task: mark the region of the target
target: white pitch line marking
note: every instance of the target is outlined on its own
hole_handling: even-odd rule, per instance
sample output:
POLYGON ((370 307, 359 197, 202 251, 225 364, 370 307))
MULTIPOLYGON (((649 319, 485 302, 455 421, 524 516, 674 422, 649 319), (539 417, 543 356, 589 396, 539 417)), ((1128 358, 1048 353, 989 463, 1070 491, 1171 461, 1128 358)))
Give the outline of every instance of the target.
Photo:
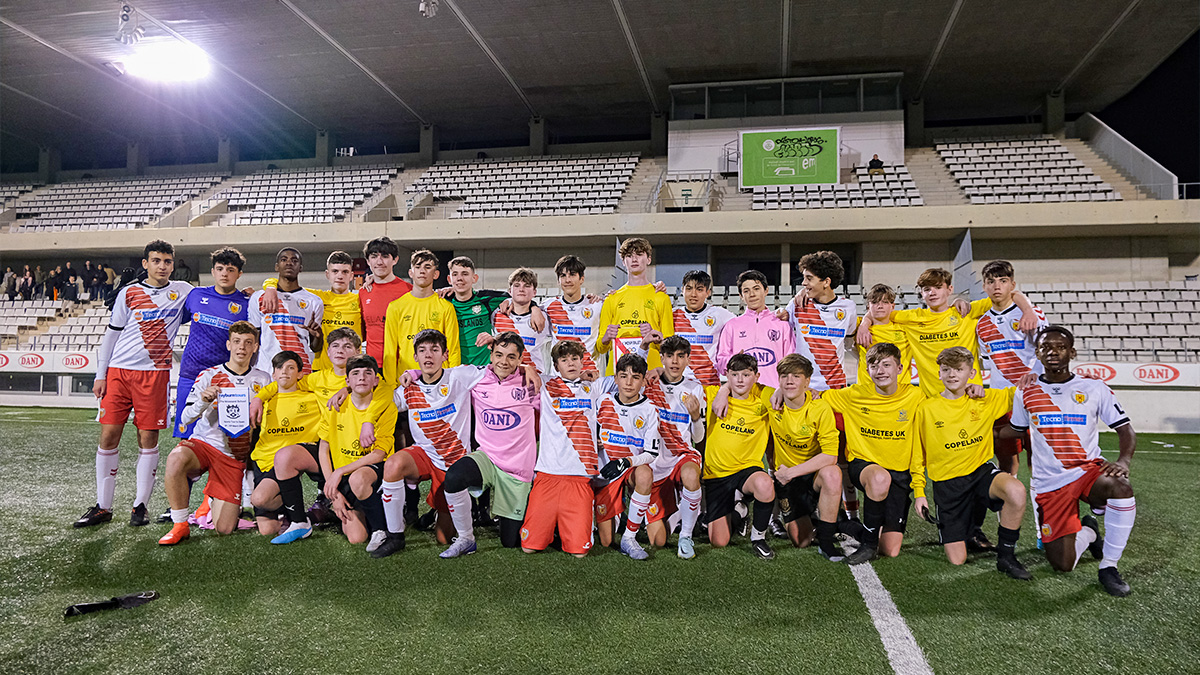
POLYGON ((876 628, 880 636, 891 666, 897 675, 933 675, 933 672, 923 652, 893 601, 891 595, 882 584, 873 567, 869 564, 851 565, 851 570, 876 628))

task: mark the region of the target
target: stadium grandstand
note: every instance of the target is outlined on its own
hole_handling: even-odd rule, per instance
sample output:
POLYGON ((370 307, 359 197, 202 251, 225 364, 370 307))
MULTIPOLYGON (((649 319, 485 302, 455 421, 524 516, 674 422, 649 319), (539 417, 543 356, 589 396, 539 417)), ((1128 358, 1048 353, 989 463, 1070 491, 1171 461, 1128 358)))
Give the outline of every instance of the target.
MULTIPOLYGON (((27 571, 13 573, 7 622, 30 635, 0 647, 0 672, 161 671, 165 668, 254 672, 377 669, 388 663, 408 671, 685 672, 840 672, 860 661, 866 672, 1190 672, 1200 654, 1187 617, 1195 614, 1194 537, 1172 554, 1162 545, 1200 518, 1196 507, 1176 508, 1173 497, 1194 489, 1200 446, 1200 148, 1183 151, 1200 128, 1200 105, 1154 94, 1186 75, 1178 90, 1196 99, 1200 7, 1180 0, 972 3, 961 0, 861 3, 582 0, 578 2, 431 0, 134 2, 49 0, 0 5, 0 272, 0 405, 0 473, 21 485, 0 502, 0 530, 22 539, 8 548, 27 571), (897 311, 932 308, 918 281, 929 269, 950 269, 955 300, 995 298, 982 273, 989 261, 1011 261, 1015 287, 1046 321, 1072 331, 1075 373, 1108 386, 1139 433, 1132 483, 1159 518, 1134 535, 1123 571, 1141 597, 1135 609, 1050 574, 1029 506, 1019 552, 1034 574, 1037 593, 980 578, 996 557, 973 549, 964 568, 946 567, 933 518, 909 518, 902 559, 831 571, 814 551, 785 549, 786 527, 770 536, 784 565, 767 572, 704 542, 693 569, 657 550, 658 580, 632 575, 608 546, 566 574, 548 555, 509 559, 503 522, 471 561, 448 572, 436 557, 448 542, 411 529, 404 558, 418 589, 320 531, 309 546, 271 547, 207 539, 187 568, 215 570, 200 591, 178 569, 178 558, 130 533, 62 534, 92 490, 91 459, 106 411, 94 387, 115 340, 112 298, 144 272, 144 246, 161 239, 174 250, 170 284, 217 285, 213 252, 231 246, 246 258, 236 288, 266 293, 256 312, 290 288, 294 251, 299 285, 363 319, 364 354, 371 350, 369 296, 386 287, 364 245, 385 236, 399 247, 395 275, 418 284, 417 250, 437 259, 435 288, 464 311, 450 260, 467 257, 479 279, 472 288, 518 295, 526 267, 536 280, 531 318, 560 311, 562 256, 575 255, 586 265, 581 291, 603 300, 632 278, 619 247, 633 237, 653 244, 648 280, 665 287, 629 325, 639 328, 667 300, 678 332, 686 335, 689 273, 711 278, 709 305, 739 316, 751 311, 739 285, 748 271, 763 275, 764 308, 809 333, 841 336, 846 385, 860 382, 858 327, 886 283, 897 311), (832 292, 852 315, 846 328, 804 323, 786 308, 811 292, 801 260, 828 251, 843 263, 832 292), (163 594, 141 621, 71 624, 46 619, 69 604, 153 589, 163 594), (338 625, 346 643, 302 658, 279 644, 314 639, 312 625, 338 625), (808 623, 853 642, 866 656, 817 644, 808 623), (337 299, 340 273, 360 300, 337 299), (42 510, 57 520, 45 535, 42 510)), ((183 325, 153 334, 170 368, 169 416, 187 405, 183 352, 206 323, 182 308, 183 325)), ((1001 367, 983 336, 971 343, 989 390, 1001 367)), ((1104 458, 1114 462, 1123 437, 1101 425, 1104 458)), ((164 478, 175 439, 163 431, 158 478, 164 478)), ((151 454, 128 429, 120 454, 151 454)), ((736 511, 743 536, 758 536, 750 516, 736 511)), ((150 517, 168 508, 160 479, 150 517)), ((237 292, 228 311, 245 313, 251 299, 237 292)), ((620 332, 611 355, 638 349, 620 332)), ((900 379, 921 384, 915 359, 900 379)), ((375 323, 398 320, 377 307, 375 323)))

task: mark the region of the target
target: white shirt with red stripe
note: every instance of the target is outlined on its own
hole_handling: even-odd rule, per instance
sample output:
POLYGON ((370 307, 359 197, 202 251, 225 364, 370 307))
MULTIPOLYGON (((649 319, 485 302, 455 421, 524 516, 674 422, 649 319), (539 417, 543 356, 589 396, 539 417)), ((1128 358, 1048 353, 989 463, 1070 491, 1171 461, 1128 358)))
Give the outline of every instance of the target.
POLYGON ((601 444, 601 465, 615 459, 630 459, 633 465, 647 464, 655 460, 661 451, 658 409, 644 396, 634 403, 626 405, 619 402, 616 393, 606 393, 600 398, 597 419, 601 444))
POLYGON ((597 418, 598 401, 613 381, 612 377, 601 378, 593 382, 578 380, 568 381, 559 376, 544 382, 541 395, 540 440, 535 472, 568 476, 597 476, 601 465, 597 439, 597 418))
POLYGON ((524 344, 524 351, 521 358, 521 365, 533 365, 541 376, 546 374, 549 360, 550 338, 549 322, 540 332, 536 330, 531 326, 532 310, 525 314, 505 313, 497 311, 493 316, 493 326, 496 334, 507 331, 517 332, 521 337, 524 344))
MULTIPOLYGON (((170 370, 172 364, 173 344, 183 318, 183 309, 186 297, 193 287, 184 281, 171 281, 161 288, 141 282, 122 288, 114 303, 109 327, 119 332, 110 357, 107 361, 107 367, 141 371, 170 370)), ((105 378, 105 373, 97 372, 97 379, 105 378)))
POLYGON ((256 368, 271 373, 271 359, 281 351, 290 350, 300 355, 303 363, 302 374, 310 373, 315 355, 310 348, 309 333, 305 326, 311 324, 319 326, 323 317, 323 302, 318 296, 304 289, 290 292, 277 291, 278 299, 276 311, 272 313, 265 313, 261 306, 264 291, 260 290, 253 294, 249 302, 248 321, 261 330, 260 343, 256 368))
POLYGON ((788 305, 786 310, 795 336, 796 351, 812 362, 814 370, 810 383, 810 388, 819 391, 847 387, 847 371, 845 360, 847 339, 853 339, 857 322, 856 304, 851 299, 838 297, 825 305, 809 299, 802 307, 797 307, 794 298, 788 305))
POLYGON ((720 377, 716 368, 716 361, 719 338, 722 329, 735 315, 724 308, 706 304, 699 312, 689 312, 686 307, 673 309, 674 329, 675 335, 682 337, 692 345, 689 364, 685 374, 696 379, 704 386, 720 386, 720 377))
POLYGON ((658 379, 648 380, 644 390, 645 397, 656 407, 659 418, 659 431, 663 444, 663 450, 653 464, 654 480, 658 481, 670 475, 678 463, 686 456, 700 464, 703 458, 694 445, 704 439, 706 403, 704 385, 685 374, 679 382, 671 383, 658 379), (694 421, 684 402, 690 397, 698 401, 701 417, 694 421))
POLYGON ((486 375, 486 366, 465 365, 443 369, 441 377, 433 383, 427 383, 422 379, 420 371, 408 371, 414 381, 406 387, 396 387, 394 401, 399 411, 407 414, 414 445, 424 450, 434 467, 444 472, 471 450, 471 391, 486 375))
MULTIPOLYGON (((1002 311, 990 310, 975 324, 979 347, 979 354, 990 372, 989 386, 993 388, 1005 388, 1015 386, 1022 376, 1030 372, 1041 375, 1044 371, 1043 365, 1036 358, 1033 338, 1018 329, 1023 312, 1014 304, 1002 311)), ((1038 319, 1038 330, 1049 324, 1040 308, 1035 307, 1034 311, 1038 319)))
POLYGON ((187 398, 187 408, 183 414, 182 421, 187 424, 196 421, 190 440, 200 440, 230 457, 235 457, 234 449, 238 450, 238 456, 248 457, 251 446, 252 434, 250 430, 232 439, 219 427, 219 415, 218 400, 207 403, 201 400, 201 394, 212 385, 223 389, 244 388, 249 390, 251 396, 272 381, 269 374, 253 367, 245 373, 238 374, 228 368, 226 363, 206 369, 199 374, 187 398))
POLYGON ((1103 382, 1074 375, 1065 383, 1047 383, 1041 376, 1031 388, 1017 391, 1010 425, 1019 430, 1029 429, 1032 447, 1031 486, 1036 493, 1052 492, 1083 477, 1087 464, 1101 456, 1098 441, 1098 423, 1102 422, 1113 430, 1131 422, 1110 388, 1103 382))
POLYGON ((602 301, 589 302, 585 295, 577 302, 571 303, 560 297, 554 298, 543 308, 551 335, 551 346, 558 341, 575 340, 583 342, 588 351, 584 359, 584 371, 593 370, 602 371, 601 356, 596 354, 596 346, 599 330, 599 319, 602 301))

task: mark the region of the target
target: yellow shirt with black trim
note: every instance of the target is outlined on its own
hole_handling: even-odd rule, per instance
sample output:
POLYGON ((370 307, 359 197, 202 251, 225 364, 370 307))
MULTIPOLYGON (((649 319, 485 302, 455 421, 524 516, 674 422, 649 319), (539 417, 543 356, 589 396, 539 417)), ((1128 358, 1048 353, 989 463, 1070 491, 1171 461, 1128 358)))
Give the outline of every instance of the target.
MULTIPOLYGON (((786 405, 780 410, 770 410, 769 422, 774 442, 774 468, 799 465, 821 453, 837 457, 839 442, 839 434, 832 409, 828 403, 821 399, 813 399, 811 391, 806 391, 803 406, 795 410, 786 405)), ((767 391, 768 400, 772 391, 768 386, 767 391)))
POLYGON ((890 470, 912 472, 912 488, 918 496, 923 495, 925 477, 915 456, 913 441, 916 412, 925 399, 918 386, 901 383, 893 396, 883 396, 877 393, 873 383, 859 383, 846 388, 823 392, 822 397, 836 412, 842 414, 847 441, 846 455, 849 460, 862 459, 890 470))
MULTIPOLYGON (((719 419, 708 407, 703 478, 708 479, 725 477, 747 468, 763 467, 763 459, 770 433, 768 420, 770 393, 767 387, 756 384, 745 399, 740 399, 730 394, 727 415, 719 419)), ((705 388, 706 397, 710 402, 720 387, 710 386, 705 388)))
POLYGON ((321 421, 324 405, 317 395, 310 391, 297 391, 278 393, 265 403, 259 437, 251 455, 261 471, 267 472, 272 469, 275 454, 285 447, 305 443, 315 443, 318 439, 318 428, 321 421))
POLYGON ((940 395, 928 398, 918 409, 915 430, 917 434, 918 458, 922 460, 931 481, 943 481, 969 474, 994 456, 993 423, 1012 410, 1016 388, 1010 387, 1001 389, 987 389, 983 398, 974 399, 964 396, 951 400, 940 395))
MULTIPOLYGON (((636 351, 632 339, 641 337, 640 323, 647 323, 665 337, 674 336, 674 318, 670 298, 664 293, 656 291, 652 283, 634 286, 625 285, 605 297, 601 308, 598 329, 600 336, 605 333, 609 325, 616 325, 619 329, 616 340, 627 340, 628 352, 636 351)), ((662 365, 657 345, 651 345, 647 358, 648 367, 652 369, 662 365)), ((615 375, 615 364, 621 354, 617 353, 607 358, 606 375, 615 375)), ((597 338, 597 353, 606 353, 614 349, 613 341, 606 344, 597 338)))
POLYGON ((927 398, 937 395, 944 389, 939 377, 939 368, 936 359, 944 349, 959 346, 964 347, 975 356, 974 365, 976 376, 969 382, 982 384, 978 358, 978 340, 975 332, 977 321, 991 309, 992 303, 989 297, 971 302, 967 316, 961 316, 952 308, 936 313, 926 308, 895 311, 891 316, 891 321, 902 326, 908 338, 918 373, 921 388, 927 398))
MULTIPOLYGON (((333 367, 326 353, 328 335, 334 330, 344 327, 350 327, 365 341, 365 335, 357 292, 349 291, 339 294, 329 290, 306 289, 321 299, 324 305, 324 312, 321 325, 323 347, 315 359, 313 365, 313 371, 333 367)), ((277 288, 277 278, 267 278, 263 284, 262 289, 277 288)))
MULTIPOLYGON (((893 322, 885 324, 872 324, 870 328, 872 339, 872 344, 887 343, 893 344, 900 350, 904 376, 902 377, 907 378, 910 372, 910 366, 913 357, 907 334, 902 326, 893 322)), ((871 379, 867 369, 866 353, 869 348, 857 345, 858 362, 857 377, 856 383, 870 383, 871 379)), ((858 324, 863 322, 860 316, 858 324)))
POLYGON ((414 335, 425 329, 437 329, 447 338, 447 368, 461 365, 458 321, 454 306, 448 301, 435 294, 422 298, 416 297, 414 290, 389 303, 385 317, 385 333, 382 369, 384 382, 392 389, 396 388, 401 373, 406 370, 418 369, 413 344, 414 335))
MULTIPOLYGON (((354 404, 352 398, 348 397, 341 407, 323 416, 319 428, 318 435, 320 440, 328 442, 332 467, 336 469, 358 460, 376 449, 383 451, 385 457, 392 455, 394 441, 394 432, 399 412, 394 405, 380 406, 375 399, 366 410, 360 410, 354 404), (359 440, 362 427, 368 422, 374 424, 375 444, 371 447, 363 448, 359 440)), ((383 387, 382 382, 376 390, 383 387)))

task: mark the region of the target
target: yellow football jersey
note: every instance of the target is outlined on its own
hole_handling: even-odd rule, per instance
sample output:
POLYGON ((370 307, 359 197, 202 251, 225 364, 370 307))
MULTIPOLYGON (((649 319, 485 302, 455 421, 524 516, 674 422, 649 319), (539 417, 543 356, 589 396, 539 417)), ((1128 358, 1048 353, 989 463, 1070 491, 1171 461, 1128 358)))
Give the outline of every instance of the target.
POLYGON ((977 372, 972 383, 982 383, 978 361, 978 342, 975 331, 977 322, 992 306, 991 300, 987 298, 972 302, 967 316, 962 317, 953 308, 937 313, 924 308, 892 312, 891 320, 904 328, 917 368, 921 389, 926 397, 937 395, 944 389, 939 377, 939 367, 936 361, 938 355, 946 348, 960 346, 965 348, 976 356, 974 366, 977 372))
MULTIPOLYGON (((811 391, 805 391, 805 403, 798 410, 785 406, 780 410, 771 410, 769 414, 770 427, 774 441, 774 468, 799 465, 822 453, 836 457, 838 453, 839 435, 832 408, 822 399, 813 399, 811 391)), ((771 390, 767 387, 769 399, 771 390)))
MULTIPOLYGON (((763 466, 763 459, 769 437, 769 394, 763 394, 769 389, 756 384, 746 399, 739 399, 730 395, 728 412, 724 418, 717 418, 710 407, 707 416, 707 423, 703 478, 707 479, 725 477, 747 468, 763 466)), ((705 388, 707 399, 711 401, 719 387, 711 386, 705 388)))
MULTIPOLYGON (((870 328, 872 336, 872 345, 882 343, 892 343, 900 350, 903 369, 902 382, 908 382, 911 369, 912 357, 912 352, 906 332, 901 326, 895 323, 873 324, 870 328)), ((858 345, 857 350, 858 360, 857 383, 871 383, 871 379, 867 370, 866 353, 868 349, 858 345)))
POLYGON ((951 400, 940 395, 929 398, 918 407, 916 424, 918 459, 922 459, 931 481, 941 481, 967 475, 994 457, 993 425, 996 420, 1011 411, 1016 389, 1011 387, 1002 389, 987 389, 983 398, 975 399, 964 396, 951 400))
MULTIPOLYGON (((606 345, 597 338, 597 353, 607 353, 615 348, 615 352, 607 359, 606 374, 613 375, 616 361, 624 354, 637 352, 641 341, 640 323, 648 323, 665 337, 674 335, 674 320, 670 299, 665 293, 657 292, 651 284, 635 286, 624 285, 606 297, 603 302, 597 329, 602 337, 609 325, 618 325, 619 331, 616 338, 606 345)), ((652 345, 647 358, 648 368, 661 367, 661 359, 656 345, 652 345)))
POLYGON ((394 431, 399 413, 394 405, 380 406, 374 402, 365 410, 358 409, 350 397, 339 408, 322 417, 318 433, 320 440, 328 442, 332 467, 336 469, 358 460, 376 449, 383 451, 385 457, 392 453, 394 442, 394 431), (362 426, 369 422, 373 424, 376 441, 372 447, 362 448, 359 438, 362 426))
POLYGON ((264 404, 263 417, 258 440, 251 454, 251 459, 256 462, 261 471, 266 472, 272 470, 275 453, 287 446, 305 443, 315 443, 318 439, 317 433, 322 416, 323 404, 312 391, 297 391, 277 394, 264 404))
MULTIPOLYGON (((323 344, 321 352, 314 361, 312 371, 333 367, 325 352, 328 336, 332 331, 342 327, 350 327, 365 341, 364 330, 357 293, 354 291, 338 294, 330 290, 306 289, 322 300, 324 307, 321 329, 323 344)), ((265 280, 262 289, 277 288, 278 280, 272 277, 265 280)))
POLYGON ((897 393, 888 397, 879 395, 871 382, 822 393, 822 400, 828 402, 834 411, 843 415, 847 444, 846 454, 848 459, 862 459, 894 471, 911 471, 914 491, 922 490, 925 482, 924 473, 915 469, 913 446, 913 425, 918 407, 925 399, 919 387, 909 384, 900 384, 897 393))
POLYGON ((413 344, 414 335, 425 329, 437 329, 447 338, 448 367, 461 365, 461 354, 457 316, 453 304, 435 294, 425 298, 418 298, 411 292, 393 301, 388 306, 385 321, 384 362, 380 365, 383 370, 383 379, 393 390, 397 385, 399 376, 404 370, 417 369, 413 344))

